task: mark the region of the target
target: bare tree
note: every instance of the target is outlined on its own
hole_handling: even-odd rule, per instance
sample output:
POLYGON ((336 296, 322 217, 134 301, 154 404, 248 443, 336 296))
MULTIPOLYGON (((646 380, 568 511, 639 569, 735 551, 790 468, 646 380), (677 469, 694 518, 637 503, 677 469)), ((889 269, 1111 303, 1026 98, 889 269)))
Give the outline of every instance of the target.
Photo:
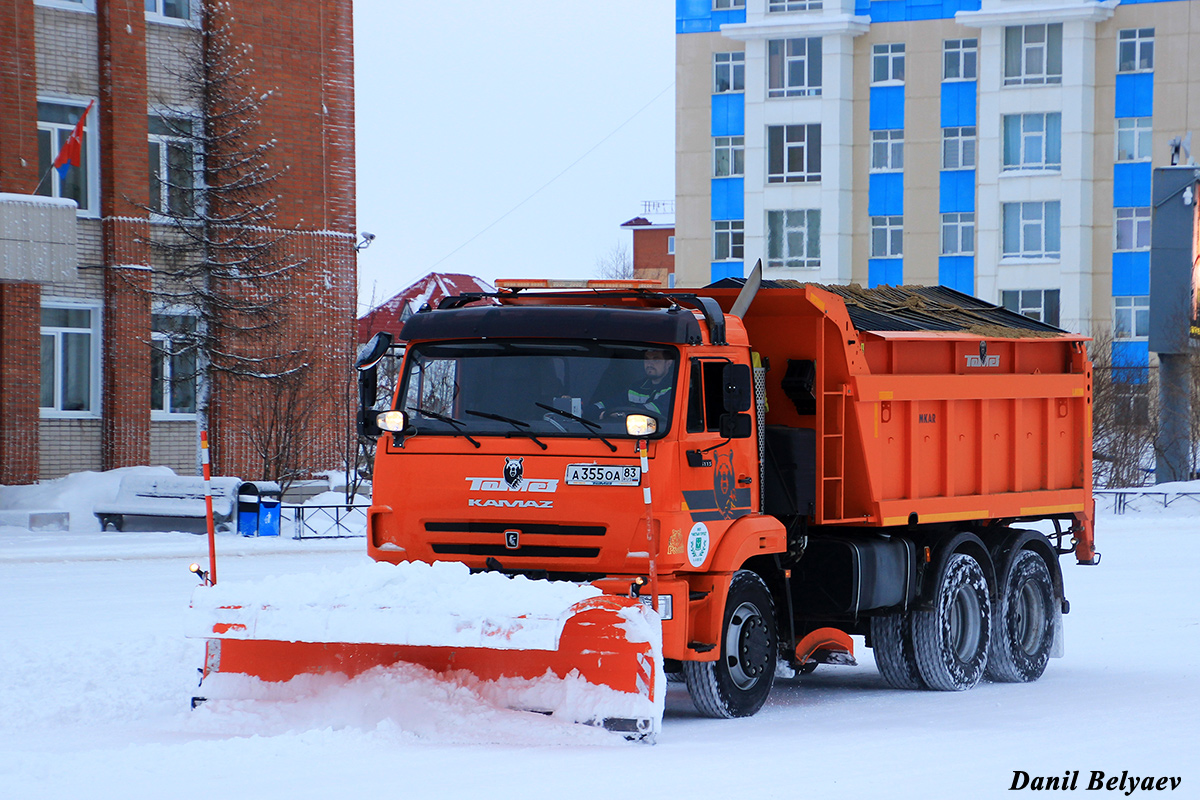
MULTIPOLYGON (((290 346, 282 334, 291 273, 306 263, 291 256, 286 243, 291 232, 276 225, 279 196, 274 185, 285 168, 273 163, 274 141, 260 131, 261 112, 273 93, 255 86, 250 53, 233 36, 227 3, 213 3, 207 13, 192 52, 183 54, 184 73, 177 76, 191 100, 186 104, 159 102, 157 118, 152 124, 168 143, 167 168, 157 170, 158 185, 148 209, 163 226, 154 226, 149 243, 160 267, 151 289, 156 305, 195 319, 195 325, 181 326, 169 338, 169 355, 195 364, 197 428, 207 430, 214 381, 220 379, 249 390, 257 398, 247 407, 259 405, 257 390, 264 389, 263 400, 285 403, 304 392, 305 352, 290 346)), ((280 465, 281 452, 275 451, 264 462, 265 475, 291 475, 296 465, 280 465)), ((273 434, 260 432, 259 439, 273 440, 273 434)))
POLYGON ((1097 334, 1092 344, 1093 378, 1093 410, 1094 478, 1096 485, 1106 487, 1134 487, 1143 485, 1147 478, 1147 467, 1153 463, 1156 404, 1154 371, 1147 367, 1130 367, 1115 363, 1113 357, 1113 335, 1106 331, 1097 334))
POLYGON ((263 479, 276 482, 280 485, 282 492, 286 493, 292 482, 306 472, 302 460, 306 445, 313 433, 314 412, 317 404, 306 376, 307 368, 302 367, 294 372, 265 381, 258 394, 257 401, 248 407, 249 426, 247 430, 247 437, 260 463, 260 474, 263 479))
POLYGON ((612 248, 597 259, 595 269, 597 277, 605 279, 616 280, 632 279, 635 275, 633 261, 628 249, 624 242, 618 241, 612 248))

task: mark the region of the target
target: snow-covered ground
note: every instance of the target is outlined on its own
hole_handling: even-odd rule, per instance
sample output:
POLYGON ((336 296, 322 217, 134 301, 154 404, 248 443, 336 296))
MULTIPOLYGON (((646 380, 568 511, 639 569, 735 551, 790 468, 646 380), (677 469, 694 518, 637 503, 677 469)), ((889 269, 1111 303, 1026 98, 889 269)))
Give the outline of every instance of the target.
MULTIPOLYGON (((1200 797, 1200 605, 1196 601, 1200 570, 1190 548, 1200 543, 1200 502, 1148 498, 1120 516, 1102 511, 1096 527, 1101 566, 1082 568, 1063 558, 1071 614, 1066 617, 1067 657, 1052 661, 1043 679, 1031 685, 982 685, 967 693, 907 692, 887 689, 860 640, 858 668, 822 667, 806 678, 779 683, 765 708, 752 719, 720 721, 698 717, 681 685, 671 684, 662 734, 656 746, 629 744, 596 730, 492 706, 464 687, 451 687, 412 667, 348 685, 318 687, 285 703, 190 707, 204 645, 181 634, 195 581, 187 564, 206 559, 205 537, 182 533, 101 533, 73 509, 71 531, 34 533, 0 526, 0 798, 159 798, 500 797, 549 798, 604 797, 1009 797, 1017 769, 1035 777, 1081 771, 1077 790, 1088 796, 1124 796, 1125 790, 1085 792, 1092 774, 1183 778, 1174 797, 1200 797)), ((248 539, 227 534, 217 538, 221 581, 354 567, 365 559, 363 540, 248 539)), ((0 508, 19 504, 21 490, 0 487, 0 508)), ((91 492, 85 479, 72 489, 91 492)))

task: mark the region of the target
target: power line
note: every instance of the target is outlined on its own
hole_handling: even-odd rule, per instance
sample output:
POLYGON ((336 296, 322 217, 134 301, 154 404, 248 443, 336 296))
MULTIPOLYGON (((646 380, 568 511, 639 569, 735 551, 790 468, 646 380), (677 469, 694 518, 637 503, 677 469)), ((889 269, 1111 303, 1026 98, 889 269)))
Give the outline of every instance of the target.
POLYGON ((600 140, 558 173, 489 224, 438 260, 429 267, 428 271, 432 272, 435 268, 498 224, 532 199, 564 175, 607 141, 674 87, 674 80, 671 83, 641 107, 600 140))

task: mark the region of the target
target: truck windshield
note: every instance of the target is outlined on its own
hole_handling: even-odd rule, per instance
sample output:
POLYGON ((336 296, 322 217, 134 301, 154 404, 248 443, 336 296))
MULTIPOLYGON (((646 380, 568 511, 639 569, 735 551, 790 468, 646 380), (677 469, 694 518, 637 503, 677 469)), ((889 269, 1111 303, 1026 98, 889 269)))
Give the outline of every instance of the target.
POLYGON ((678 371, 678 352, 672 347, 620 342, 494 341, 422 343, 408 348, 405 371, 397 402, 420 434, 450 434, 503 435, 627 437, 625 415, 644 414, 656 419, 658 437, 669 429, 678 371))

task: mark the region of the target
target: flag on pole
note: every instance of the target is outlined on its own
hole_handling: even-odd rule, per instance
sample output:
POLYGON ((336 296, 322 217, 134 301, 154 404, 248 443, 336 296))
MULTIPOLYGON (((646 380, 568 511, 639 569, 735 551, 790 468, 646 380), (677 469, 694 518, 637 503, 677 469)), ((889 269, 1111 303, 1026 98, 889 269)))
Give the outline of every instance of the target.
POLYGON ((80 117, 70 135, 53 162, 53 167, 59 170, 60 180, 65 179, 67 172, 71 166, 79 167, 81 163, 81 151, 85 120, 94 103, 93 99, 80 117))

